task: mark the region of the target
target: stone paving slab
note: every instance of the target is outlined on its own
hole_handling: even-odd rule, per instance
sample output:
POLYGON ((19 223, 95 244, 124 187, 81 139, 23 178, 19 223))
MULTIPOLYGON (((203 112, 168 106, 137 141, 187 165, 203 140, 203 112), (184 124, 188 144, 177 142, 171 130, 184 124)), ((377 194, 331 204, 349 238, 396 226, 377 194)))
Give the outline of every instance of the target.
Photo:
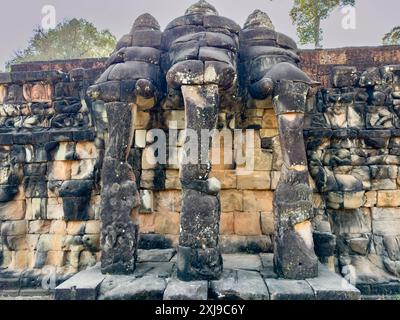
POLYGON ((224 269, 233 269, 237 270, 237 269, 253 271, 260 271, 262 268, 262 263, 259 255, 254 255, 232 254, 224 254, 223 257, 224 265, 224 269))
POLYGON ((361 296, 360 291, 348 282, 342 277, 331 271, 325 266, 319 263, 319 274, 318 278, 310 279, 306 280, 313 290, 315 294, 317 300, 359 300, 361 296))
MULTIPOLYGON (((320 265, 318 278, 301 281, 276 279, 276 275, 273 271, 273 259, 271 254, 254 255, 237 254, 233 255, 224 255, 225 269, 220 280, 210 281, 183 282, 176 278, 175 262, 142 262, 137 264, 137 268, 133 275, 102 275, 99 266, 79 273, 64 283, 56 289, 56 299, 81 299, 122 300, 204 300, 210 299, 225 300, 331 300, 360 299, 360 292, 342 277, 327 269, 324 265, 320 265)), ((171 252, 153 252, 148 253, 151 261, 156 256, 166 260, 171 256, 171 252)))
POLYGON ((74 276, 57 287, 55 291, 55 300, 96 300, 99 288, 101 284, 105 277, 101 272, 100 265, 96 265, 96 266, 92 268, 78 273, 74 276))
POLYGON ((153 275, 157 276, 161 278, 169 278, 171 275, 174 269, 175 265, 175 263, 169 262, 146 262, 144 263, 138 263, 135 271, 133 275, 137 278, 144 277, 142 276, 149 275, 153 275))
POLYGON ((269 293, 266 285, 263 279, 259 273, 254 271, 236 270, 225 270, 220 280, 210 282, 210 296, 215 299, 220 300, 269 300, 269 293))
POLYGON ((165 249, 167 250, 161 249, 154 249, 152 250, 138 250, 138 262, 170 262, 171 260, 175 255, 176 251, 175 249, 165 249))
POLYGON ((269 291, 271 300, 315 300, 314 292, 310 286, 307 281, 299 280, 270 279, 266 279, 265 281, 269 291))
POLYGON ((162 300, 166 286, 166 280, 158 277, 154 275, 148 275, 141 278, 136 278, 132 277, 129 281, 126 281, 110 290, 101 289, 105 293, 98 298, 101 300, 162 300))
POLYGON ((197 281, 187 282, 181 281, 177 278, 173 278, 168 281, 167 287, 165 291, 163 300, 208 300, 208 281, 197 281))

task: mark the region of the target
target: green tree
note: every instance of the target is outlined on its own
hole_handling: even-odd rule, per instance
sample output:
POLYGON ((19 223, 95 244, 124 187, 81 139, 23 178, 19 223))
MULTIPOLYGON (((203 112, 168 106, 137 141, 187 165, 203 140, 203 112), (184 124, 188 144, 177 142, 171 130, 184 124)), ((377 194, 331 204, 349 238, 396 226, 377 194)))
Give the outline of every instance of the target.
POLYGON ((116 37, 107 30, 103 30, 99 31, 93 24, 83 19, 72 19, 59 23, 53 30, 45 31, 40 27, 34 30, 34 34, 25 50, 15 52, 15 56, 6 64, 8 65, 30 61, 41 61, 65 59, 91 58, 108 56, 115 48, 116 44, 116 37))
POLYGON ((382 40, 384 45, 400 45, 400 26, 396 26, 398 27, 394 27, 389 33, 385 34, 385 35, 382 40))
POLYGON ((323 37, 323 32, 321 28, 321 22, 329 17, 329 16, 336 8, 340 8, 348 5, 355 6, 355 0, 294 0, 294 5, 290 12, 293 23, 297 26, 297 31, 301 44, 306 44, 310 43, 314 44, 316 48, 320 48, 323 37))

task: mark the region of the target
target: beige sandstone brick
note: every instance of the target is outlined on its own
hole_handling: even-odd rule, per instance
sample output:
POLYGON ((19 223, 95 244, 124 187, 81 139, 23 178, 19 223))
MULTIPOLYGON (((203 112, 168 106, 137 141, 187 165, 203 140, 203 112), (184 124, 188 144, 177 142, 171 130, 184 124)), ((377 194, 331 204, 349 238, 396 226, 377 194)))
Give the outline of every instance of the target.
POLYGON ((94 171, 96 162, 96 159, 85 159, 87 160, 74 161, 72 162, 71 169, 71 179, 76 180, 85 180, 92 179, 94 175, 94 171))
POLYGON ((265 235, 273 235, 275 234, 274 223, 274 216, 272 212, 261 212, 261 223, 262 233, 265 235))
POLYGON ((271 171, 271 190, 276 190, 280 179, 281 173, 280 171, 271 171))
POLYGON ((234 213, 232 212, 223 212, 221 213, 220 228, 220 234, 223 235, 230 235, 234 234, 234 213))
POLYGON ((39 239, 37 246, 37 251, 43 252, 54 251, 62 251, 63 247, 63 243, 64 237, 63 235, 49 234, 42 234, 39 239))
POLYGON ((273 155, 271 152, 265 151, 261 149, 255 149, 254 158, 254 170, 259 171, 271 171, 272 169, 272 165, 273 155))
POLYGON ((244 190, 243 193, 243 210, 248 212, 259 211, 272 212, 273 206, 273 192, 269 191, 262 191, 244 190))
POLYGON ((155 174, 154 170, 142 170, 141 175, 140 187, 144 189, 153 189, 154 187, 154 183, 153 183, 155 175, 155 174))
POLYGON ((26 236, 26 240, 28 247, 29 251, 32 251, 36 250, 38 242, 40 235, 41 234, 27 234, 26 236))
POLYGON ((261 109, 272 109, 274 108, 272 98, 268 98, 266 99, 260 100, 254 99, 254 103, 256 108, 261 109))
POLYGON ((179 235, 180 229, 180 217, 179 213, 175 212, 159 212, 155 214, 155 232, 159 234, 166 234, 179 235))
POLYGON ((51 221, 45 220, 37 220, 29 222, 29 233, 32 234, 42 234, 49 233, 51 224, 51 221))
POLYGON ((82 235, 86 232, 85 231, 86 222, 76 221, 70 221, 67 223, 67 227, 66 230, 68 235, 82 235))
POLYGON ((71 178, 71 171, 72 161, 53 161, 55 162, 48 163, 48 180, 70 180, 71 178))
POLYGON ((234 230, 236 235, 243 236, 252 236, 261 235, 260 214, 259 212, 234 212, 234 230))
POLYGON ((61 220, 53 220, 51 223, 49 234, 65 235, 66 233, 66 228, 67 224, 65 221, 61 220))
POLYGON ((182 196, 181 191, 173 190, 169 190, 165 191, 160 191, 155 193, 154 196, 155 211, 160 212, 180 212, 181 208, 181 206, 182 196))
POLYGON ((26 235, 20 235, 18 236, 13 236, 3 237, 3 239, 7 238, 7 247, 8 247, 14 251, 23 250, 28 250, 29 248, 26 237, 26 235))
POLYGON ((269 129, 274 129, 278 128, 278 124, 277 117, 273 109, 266 109, 264 112, 262 122, 262 128, 269 129))
POLYGON ((226 212, 243 211, 243 192, 240 190, 221 190, 220 194, 221 202, 221 210, 222 212, 226 212))
POLYGON ((278 129, 261 129, 260 132, 260 137, 263 138, 270 138, 275 137, 279 135, 279 133, 278 129))
POLYGON ((25 215, 25 213, 26 205, 24 200, 20 200, 16 201, 11 201, 4 203, 0 203, 0 221, 3 220, 3 221, 8 220, 19 220, 24 219, 25 215))
POLYGON ((147 129, 150 123, 150 115, 148 112, 138 111, 134 120, 135 128, 138 129, 147 129))
POLYGON ((10 268, 17 270, 23 270, 27 268, 28 268, 29 262, 29 251, 27 250, 22 250, 14 252, 13 251, 13 256, 12 267, 10 268))
POLYGON ((87 234, 96 234, 100 233, 101 229, 101 221, 97 220, 91 220, 86 223, 86 227, 85 232, 87 234))
POLYGON ((365 192, 363 191, 359 192, 345 192, 344 195, 344 208, 347 209, 355 209, 359 208, 363 206, 365 201, 364 202, 364 198, 365 192))
POLYGON ((140 228, 140 232, 145 234, 154 233, 155 233, 155 214, 141 214, 140 216, 139 214, 140 228))
POLYGON ((364 206, 367 207, 375 207, 377 203, 377 191, 369 191, 365 193, 365 202, 364 206))
POLYGON ((23 220, 18 220, 20 221, 6 221, 1 224, 1 236, 12 236, 25 235, 27 232, 27 221, 23 220))
POLYGON ((81 160, 90 159, 96 159, 98 156, 98 151, 96 147, 94 142, 77 142, 76 147, 76 154, 77 158, 81 160))
POLYGON ((214 177, 218 179, 221 183, 221 188, 226 190, 227 189, 236 189, 237 185, 237 180, 236 171, 234 170, 214 170, 214 168, 210 175, 210 177, 214 177))
POLYGON ((391 190, 387 191, 378 191, 377 200, 377 206, 380 207, 399 207, 400 205, 400 190, 391 190))
POLYGON ((45 264, 46 265, 57 267, 62 267, 65 263, 65 254, 67 254, 63 251, 48 251, 47 254, 47 256, 45 264))
POLYGON ((165 189, 170 190, 181 190, 181 184, 179 174, 179 170, 175 170, 170 169, 166 170, 166 174, 165 189))
POLYGON ((52 220, 62 220, 64 217, 63 205, 62 198, 48 198, 47 203, 47 219, 52 220))
POLYGON ((239 171, 238 169, 238 174, 237 179, 238 189, 245 190, 269 190, 271 186, 270 171, 239 171))
POLYGON ((7 87, 4 85, 0 85, 0 104, 3 104, 6 96, 7 96, 7 87))

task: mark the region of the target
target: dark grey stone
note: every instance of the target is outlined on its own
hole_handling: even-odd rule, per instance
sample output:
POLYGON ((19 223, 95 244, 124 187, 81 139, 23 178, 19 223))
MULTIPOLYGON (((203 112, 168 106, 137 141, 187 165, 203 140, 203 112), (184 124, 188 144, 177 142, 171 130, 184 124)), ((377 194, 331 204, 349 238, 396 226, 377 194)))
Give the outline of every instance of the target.
POLYGON ((181 281, 177 279, 171 278, 168 282, 166 289, 164 293, 163 300, 207 300, 208 296, 208 281, 195 281, 187 282, 181 281))
POLYGON ((313 235, 314 243, 314 248, 317 255, 317 256, 322 257, 326 257, 333 256, 335 251, 336 245, 336 236, 330 233, 326 232, 322 232, 314 231, 313 235))
POLYGON ((223 257, 224 265, 224 269, 246 270, 251 271, 259 271, 262 269, 262 265, 261 260, 259 255, 233 254, 224 254, 223 257))
POLYGON ((360 291, 350 284, 345 279, 331 271, 330 271, 324 266, 320 264, 318 268, 319 270, 317 278, 309 279, 306 280, 313 290, 315 294, 317 300, 360 300, 360 291))
POLYGON ((101 284, 106 277, 101 273, 100 266, 97 266, 90 269, 80 272, 68 280, 64 282, 55 289, 55 300, 96 300, 98 295, 101 284))
POLYGON ((176 252, 175 249, 168 249, 162 250, 158 249, 155 249, 151 250, 138 250, 138 262, 168 262, 172 259, 176 252))
POLYGON ((265 281, 269 291, 271 300, 314 300, 315 298, 314 293, 310 285, 304 280, 295 280, 273 279, 266 279, 265 281))
POLYGON ((250 271, 236 270, 225 270, 220 280, 211 281, 210 288, 210 297, 219 300, 269 300, 269 295, 267 287, 259 273, 250 271))
POLYGON ((133 278, 104 293, 100 298, 102 300, 162 300, 163 296, 166 286, 166 280, 159 278, 155 276, 146 276, 137 279, 133 278))

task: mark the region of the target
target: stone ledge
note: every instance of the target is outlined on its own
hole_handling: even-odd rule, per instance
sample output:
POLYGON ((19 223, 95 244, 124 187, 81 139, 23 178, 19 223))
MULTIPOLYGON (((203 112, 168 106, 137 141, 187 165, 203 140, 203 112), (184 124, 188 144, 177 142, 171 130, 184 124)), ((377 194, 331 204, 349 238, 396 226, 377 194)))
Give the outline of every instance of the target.
MULTIPOLYGON (((121 275, 101 275, 99 266, 79 273, 72 278, 56 288, 55 298, 65 300, 82 300, 86 299, 93 300, 97 299, 102 300, 205 300, 209 299, 224 300, 350 300, 357 300, 361 298, 360 291, 347 282, 344 278, 330 271, 323 265, 319 264, 319 277, 302 281, 275 279, 269 277, 272 269, 272 254, 254 255, 224 255, 224 259, 232 269, 226 268, 221 279, 217 281, 210 281, 184 282, 177 280, 176 275, 175 262, 144 262, 138 263, 135 273, 131 276, 121 275)), ((156 260, 168 260, 171 255, 171 250, 157 250, 157 252, 140 252, 143 257, 156 254, 156 260)))

